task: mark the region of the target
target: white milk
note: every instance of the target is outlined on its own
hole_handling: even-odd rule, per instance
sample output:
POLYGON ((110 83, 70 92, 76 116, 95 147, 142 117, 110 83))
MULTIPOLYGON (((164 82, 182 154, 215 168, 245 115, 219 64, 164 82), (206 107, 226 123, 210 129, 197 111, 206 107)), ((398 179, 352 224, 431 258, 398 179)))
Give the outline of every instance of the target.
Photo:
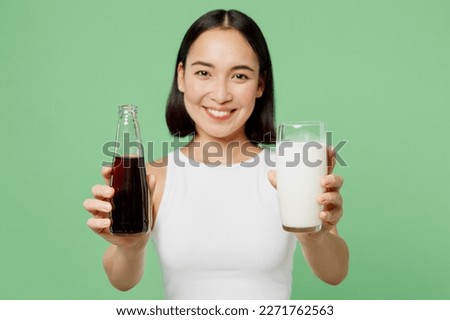
POLYGON ((283 228, 288 231, 299 232, 307 232, 320 230, 321 222, 319 215, 323 208, 317 201, 317 197, 324 192, 320 184, 320 179, 327 174, 326 151, 326 144, 321 142, 314 142, 314 144, 302 142, 281 142, 277 144, 277 156, 276 160, 277 174, 277 188, 283 228), (307 157, 303 152, 307 151, 307 157))

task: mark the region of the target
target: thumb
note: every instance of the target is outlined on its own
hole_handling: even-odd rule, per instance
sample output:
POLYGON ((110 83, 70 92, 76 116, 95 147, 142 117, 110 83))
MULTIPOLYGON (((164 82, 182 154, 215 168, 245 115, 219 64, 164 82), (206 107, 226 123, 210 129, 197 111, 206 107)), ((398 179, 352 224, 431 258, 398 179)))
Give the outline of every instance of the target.
POLYGON ((156 176, 154 174, 149 173, 146 177, 147 178, 147 182, 149 189, 150 195, 153 195, 155 190, 156 182, 156 176))
POLYGON ((276 171, 274 170, 269 170, 267 175, 270 182, 275 189, 277 186, 276 175, 276 171))

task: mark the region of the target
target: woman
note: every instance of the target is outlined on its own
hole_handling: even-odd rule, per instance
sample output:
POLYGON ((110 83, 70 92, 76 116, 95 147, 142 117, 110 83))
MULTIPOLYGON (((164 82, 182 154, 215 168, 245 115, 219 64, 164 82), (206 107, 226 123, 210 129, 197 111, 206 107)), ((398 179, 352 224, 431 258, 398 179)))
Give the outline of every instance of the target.
POLYGON ((152 198, 154 224, 149 234, 137 237, 114 237, 109 232, 110 201, 115 190, 108 186, 111 172, 107 167, 101 170, 107 185, 95 185, 92 190, 95 199, 87 199, 83 205, 94 216, 87 221, 90 228, 111 243, 104 255, 104 268, 111 282, 119 290, 128 290, 137 284, 143 275, 146 246, 151 236, 160 259, 166 295, 170 299, 288 299, 291 293, 293 256, 296 243, 300 244, 304 255, 312 270, 320 279, 331 284, 338 284, 345 278, 348 268, 348 250, 344 240, 337 233, 336 226, 342 215, 342 201, 339 191, 343 179, 330 173, 321 182, 326 191, 316 200, 325 206, 320 216, 323 223, 321 231, 307 234, 296 234, 283 231, 280 225, 276 191, 276 176, 269 161, 270 151, 260 147, 260 143, 271 143, 274 136, 274 117, 272 67, 268 49, 260 29, 252 19, 238 11, 215 10, 207 13, 198 19, 186 33, 178 54, 174 78, 167 105, 166 120, 171 133, 183 136, 192 135, 191 141, 185 146, 176 150, 160 161, 148 165, 147 169, 152 198))

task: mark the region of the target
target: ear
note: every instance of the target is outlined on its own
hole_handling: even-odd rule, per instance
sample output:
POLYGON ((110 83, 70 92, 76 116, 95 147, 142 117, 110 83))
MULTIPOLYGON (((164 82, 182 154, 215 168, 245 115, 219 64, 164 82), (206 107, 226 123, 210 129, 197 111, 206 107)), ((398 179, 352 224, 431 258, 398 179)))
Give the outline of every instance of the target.
POLYGON ((258 84, 257 93, 256 97, 259 98, 263 95, 265 87, 265 75, 261 75, 259 78, 258 84))
POLYGON ((177 76, 178 90, 183 93, 184 93, 184 66, 182 62, 179 62, 178 66, 177 67, 177 76))

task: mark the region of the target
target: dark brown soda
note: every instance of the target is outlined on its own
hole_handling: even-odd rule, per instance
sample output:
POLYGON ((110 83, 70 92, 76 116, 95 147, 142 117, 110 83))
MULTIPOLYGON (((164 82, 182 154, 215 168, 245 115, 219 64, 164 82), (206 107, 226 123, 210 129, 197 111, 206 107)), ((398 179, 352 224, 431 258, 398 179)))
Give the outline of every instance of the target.
POLYGON ((149 204, 148 197, 148 188, 147 184, 144 157, 124 156, 126 157, 115 157, 113 170, 112 185, 115 191, 112 201, 112 210, 110 215, 111 221, 110 231, 116 235, 132 235, 143 234, 147 232, 149 227, 149 213, 148 208, 149 204))

